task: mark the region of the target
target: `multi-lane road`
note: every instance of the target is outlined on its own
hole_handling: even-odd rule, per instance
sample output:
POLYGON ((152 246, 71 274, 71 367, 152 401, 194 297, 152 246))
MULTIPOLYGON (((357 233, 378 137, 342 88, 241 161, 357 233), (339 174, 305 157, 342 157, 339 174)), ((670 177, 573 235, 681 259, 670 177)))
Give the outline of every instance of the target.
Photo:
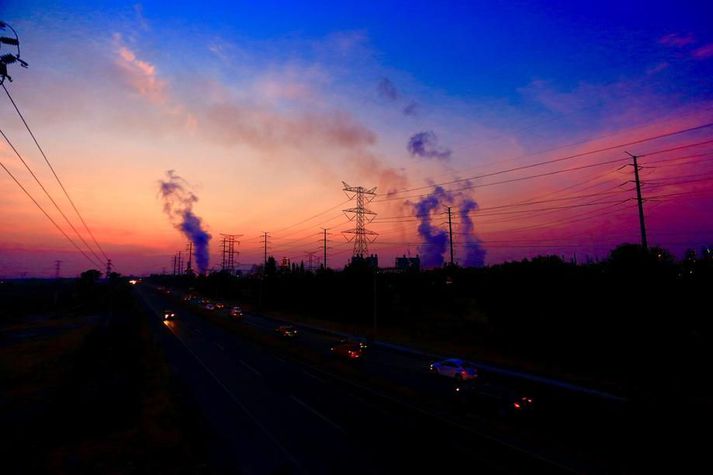
POLYGON ((255 315, 247 315, 239 322, 231 321, 226 312, 209 312, 179 301, 175 294, 167 295, 145 287, 135 291, 145 305, 156 337, 166 352, 171 366, 206 423, 209 438, 206 442, 219 466, 227 472, 254 473, 420 473, 430 469, 440 473, 455 473, 467 466, 480 473, 589 473, 621 471, 617 439, 622 432, 609 423, 611 401, 602 402, 604 409, 570 394, 560 395, 526 382, 506 381, 497 375, 483 374, 496 387, 507 387, 512 393, 527 394, 536 400, 535 412, 526 415, 479 403, 465 403, 459 399, 450 382, 427 373, 428 358, 379 347, 369 347, 364 361, 343 361, 330 357, 329 348, 336 342, 336 336, 303 328, 296 339, 285 339, 274 332, 276 321, 255 315), (165 307, 175 310, 178 318, 165 323, 162 318, 165 307))

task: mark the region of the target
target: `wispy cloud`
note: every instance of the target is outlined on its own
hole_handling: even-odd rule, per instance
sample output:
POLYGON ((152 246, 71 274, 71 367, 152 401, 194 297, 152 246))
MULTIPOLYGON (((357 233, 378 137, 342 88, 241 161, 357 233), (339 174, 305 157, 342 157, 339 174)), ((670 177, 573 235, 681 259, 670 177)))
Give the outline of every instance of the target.
POLYGON ((380 98, 393 102, 399 99, 399 93, 394 83, 389 79, 383 76, 377 84, 377 91, 380 98))
POLYGON ((692 53, 692 56, 697 59, 707 59, 713 56, 713 43, 710 43, 694 50, 692 53))
POLYGON ((419 108, 418 104, 414 101, 410 101, 402 110, 402 114, 409 116, 413 116, 418 115, 419 108))
POLYGON ((658 42, 663 45, 670 47, 675 47, 680 48, 692 44, 696 41, 693 35, 689 34, 684 35, 677 33, 671 33, 664 36, 660 38, 658 42))
POLYGON ((114 38, 116 45, 116 63, 119 68, 126 83, 138 93, 153 103, 160 104, 165 103, 167 99, 167 83, 158 77, 157 71, 155 66, 149 62, 138 58, 134 51, 122 43, 121 35, 116 34, 114 38))

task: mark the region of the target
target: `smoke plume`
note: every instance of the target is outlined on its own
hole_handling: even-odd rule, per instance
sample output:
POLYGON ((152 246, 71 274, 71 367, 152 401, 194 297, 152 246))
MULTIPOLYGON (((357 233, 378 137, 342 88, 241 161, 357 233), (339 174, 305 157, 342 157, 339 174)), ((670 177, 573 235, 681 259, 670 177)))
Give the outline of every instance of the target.
POLYGON ((377 85, 377 90, 380 97, 386 100, 391 102, 396 101, 399 97, 399 93, 395 85, 390 79, 384 77, 380 79, 377 85))
POLYGON ((168 170, 166 174, 167 180, 159 180, 159 192, 163 202, 163 210, 169 218, 173 226, 184 234, 193 244, 193 249, 196 265, 199 272, 203 273, 207 270, 209 263, 209 242, 212 237, 208 232, 203 229, 201 219, 192 212, 193 204, 199 200, 188 188, 188 183, 172 170, 168 170))
POLYGON ((420 248, 422 265, 426 268, 431 267, 442 267, 444 260, 444 255, 448 242, 448 236, 447 232, 432 224, 432 218, 431 213, 438 208, 443 203, 451 202, 454 197, 438 185, 433 192, 424 198, 415 205, 416 214, 420 219, 420 223, 418 227, 418 232, 424 243, 420 248))
POLYGON ((478 210, 478 204, 473 200, 469 198, 465 198, 462 202, 459 209, 460 221, 460 235, 463 238, 465 247, 465 258, 462 264, 465 267, 480 267, 484 266, 485 250, 481 245, 481 241, 474 235, 474 225, 469 212, 478 210))
POLYGON ((433 131, 425 131, 414 134, 409 140, 407 145, 407 149, 412 156, 416 156, 428 159, 433 159, 446 160, 450 159, 452 153, 450 149, 440 147, 438 143, 438 139, 436 135, 433 131))
POLYGON ((477 202, 461 193, 454 194, 445 190, 441 186, 436 186, 433 192, 414 205, 415 213, 419 219, 418 232, 423 242, 420 249, 423 268, 440 267, 444 264, 449 239, 448 232, 432 222, 434 212, 443 211, 449 206, 457 206, 460 219, 460 231, 454 241, 460 241, 460 264, 465 267, 479 267, 483 265, 486 252, 474 232, 474 224, 469 213, 478 210, 477 202))

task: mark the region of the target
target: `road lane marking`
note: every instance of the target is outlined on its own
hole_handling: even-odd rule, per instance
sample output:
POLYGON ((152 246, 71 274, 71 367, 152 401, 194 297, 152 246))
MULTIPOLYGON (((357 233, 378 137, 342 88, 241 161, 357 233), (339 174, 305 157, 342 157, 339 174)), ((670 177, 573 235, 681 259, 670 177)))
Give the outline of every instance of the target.
POLYGON ((241 359, 241 360, 238 361, 246 368, 258 376, 262 377, 262 374, 256 369, 241 359))
POLYGON ((229 397, 258 428, 262 431, 266 438, 272 442, 291 464, 293 464, 300 472, 304 473, 304 469, 295 457, 283 446, 275 435, 249 410, 247 406, 238 399, 235 395, 198 356, 170 327, 169 330, 181 344, 195 359, 199 364, 228 395, 229 397))
POLYGON ((214 343, 221 351, 225 351, 225 349, 220 343, 214 342, 214 343))
POLYGON ((346 435, 346 431, 340 426, 327 417, 298 398, 294 395, 290 395, 291 399, 300 405, 305 409, 310 412, 335 429, 345 435, 346 435))
POLYGON ((322 383, 325 383, 326 385, 326 381, 322 378, 317 376, 306 370, 303 370, 303 373, 308 376, 322 383))

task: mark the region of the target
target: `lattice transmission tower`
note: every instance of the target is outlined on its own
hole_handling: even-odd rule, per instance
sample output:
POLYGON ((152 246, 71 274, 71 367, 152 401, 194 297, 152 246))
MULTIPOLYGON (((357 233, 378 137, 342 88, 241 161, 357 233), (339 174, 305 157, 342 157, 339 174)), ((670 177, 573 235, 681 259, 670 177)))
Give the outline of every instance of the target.
POLYGON ((341 232, 354 235, 348 241, 354 240, 353 256, 365 257, 368 253, 368 243, 373 242, 379 233, 366 229, 366 224, 371 223, 377 214, 366 207, 376 196, 376 187, 369 189, 360 186, 356 187, 349 186, 346 182, 342 182, 344 186, 343 190, 350 200, 356 198, 356 207, 343 210, 347 215, 350 221, 355 221, 355 227, 341 232))
POLYGON ((222 239, 222 257, 221 270, 234 274, 237 266, 236 257, 240 254, 235 249, 236 244, 240 245, 236 238, 243 236, 236 234, 227 234, 221 233, 222 239))

